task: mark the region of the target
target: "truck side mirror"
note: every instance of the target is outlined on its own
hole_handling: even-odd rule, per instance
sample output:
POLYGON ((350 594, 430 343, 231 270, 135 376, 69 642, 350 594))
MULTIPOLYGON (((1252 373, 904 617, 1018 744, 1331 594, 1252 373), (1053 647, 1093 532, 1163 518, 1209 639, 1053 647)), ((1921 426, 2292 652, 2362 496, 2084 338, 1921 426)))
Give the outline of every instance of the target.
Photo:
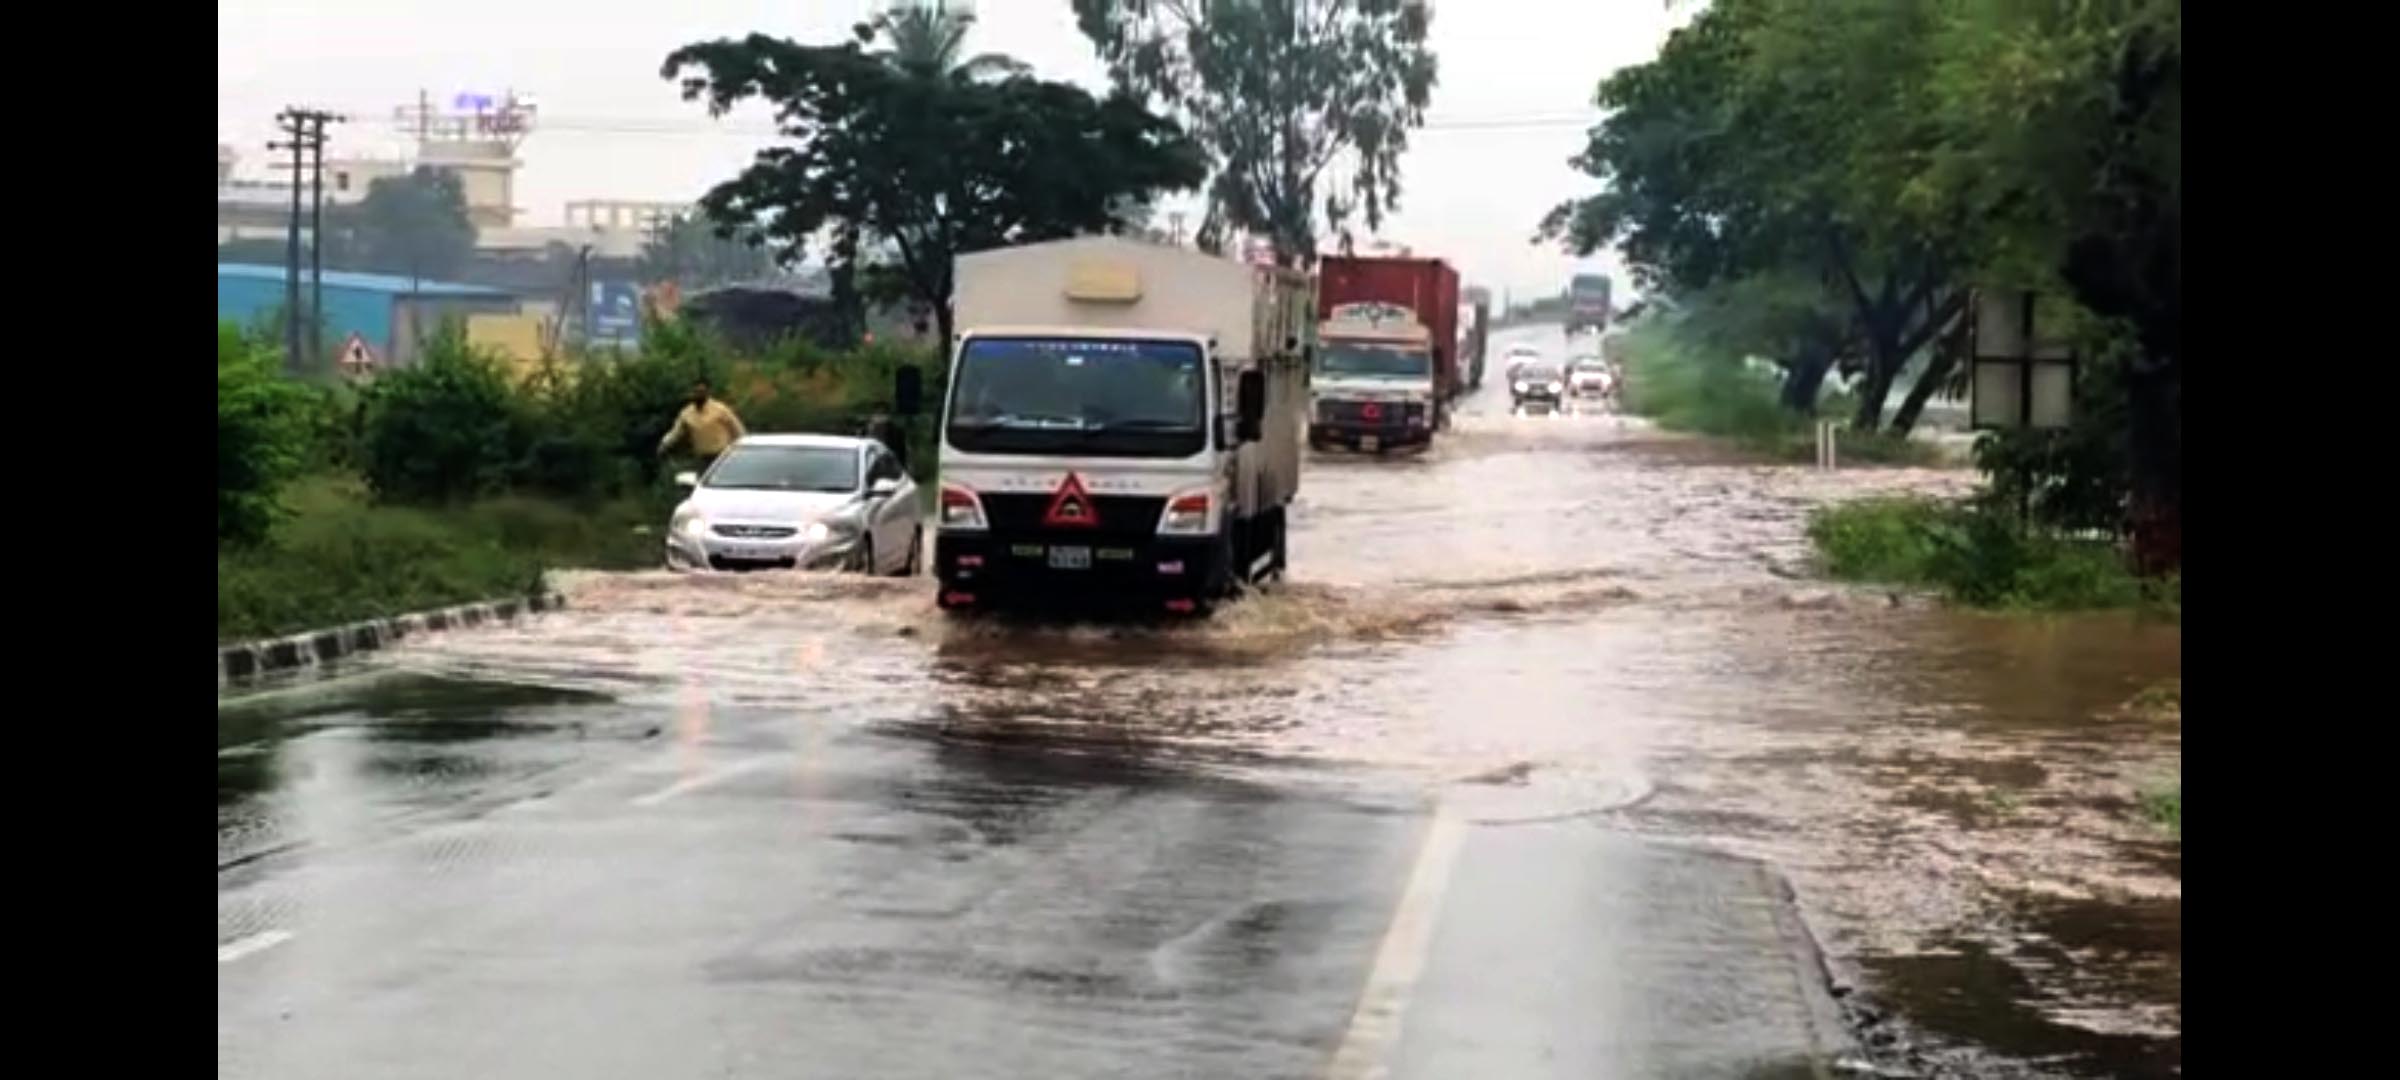
POLYGON ((1237 420, 1236 437, 1239 442, 1253 442, 1261 439, 1266 402, 1266 385, 1263 371, 1254 368, 1240 373, 1237 394, 1237 420))
POLYGON ((921 414, 923 403, 923 378, 921 369, 913 363, 899 367, 895 373, 894 399, 895 403, 895 414, 902 417, 913 417, 921 414))

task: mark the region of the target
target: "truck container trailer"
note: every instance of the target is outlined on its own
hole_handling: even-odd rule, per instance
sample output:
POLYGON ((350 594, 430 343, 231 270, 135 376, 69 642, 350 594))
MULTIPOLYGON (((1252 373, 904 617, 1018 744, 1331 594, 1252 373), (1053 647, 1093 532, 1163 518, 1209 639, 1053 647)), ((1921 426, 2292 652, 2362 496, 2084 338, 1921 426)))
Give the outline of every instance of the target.
POLYGON ((1458 353, 1459 278, 1446 262, 1433 258, 1335 256, 1321 260, 1317 299, 1319 317, 1308 431, 1312 446, 1341 445, 1367 451, 1429 444, 1436 431, 1447 426, 1450 406, 1462 387, 1458 353))

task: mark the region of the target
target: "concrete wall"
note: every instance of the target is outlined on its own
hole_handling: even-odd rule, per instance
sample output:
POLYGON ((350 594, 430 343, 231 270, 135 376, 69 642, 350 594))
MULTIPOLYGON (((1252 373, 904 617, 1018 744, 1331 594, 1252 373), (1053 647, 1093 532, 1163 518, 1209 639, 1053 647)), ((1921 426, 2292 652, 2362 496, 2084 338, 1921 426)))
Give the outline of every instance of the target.
MULTIPOLYGON (((456 319, 464 330, 468 319, 477 314, 516 314, 519 303, 512 297, 430 297, 393 297, 390 304, 390 349, 382 354, 383 362, 396 366, 412 366, 417 362, 424 342, 438 332, 446 320, 456 319)), ((332 310, 330 297, 326 306, 332 310)))
MULTIPOLYGON (((338 347, 353 331, 361 335, 377 353, 379 359, 390 360, 392 340, 392 303, 387 292, 338 287, 328 283, 323 292, 325 334, 338 347)), ((286 301, 284 282, 271 279, 219 276, 219 320, 230 320, 246 327, 282 308, 286 301)), ((303 304, 307 303, 311 285, 304 271, 301 283, 303 304)))

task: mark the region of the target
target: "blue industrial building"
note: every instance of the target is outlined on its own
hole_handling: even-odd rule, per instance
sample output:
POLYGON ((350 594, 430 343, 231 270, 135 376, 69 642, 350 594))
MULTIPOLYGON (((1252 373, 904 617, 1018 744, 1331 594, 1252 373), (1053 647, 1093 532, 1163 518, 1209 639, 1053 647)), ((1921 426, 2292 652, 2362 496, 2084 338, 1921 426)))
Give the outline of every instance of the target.
MULTIPOLYGON (((414 363, 419 343, 434 334, 445 320, 480 313, 517 313, 519 298, 507 292, 475 285, 420 280, 384 274, 326 271, 322 274, 324 331, 335 350, 354 333, 360 335, 382 365, 405 366, 414 363)), ((219 264, 219 318, 247 325, 282 308, 287 300, 284 267, 247 264, 219 264)), ((299 283, 306 304, 314 278, 304 270, 299 283)))

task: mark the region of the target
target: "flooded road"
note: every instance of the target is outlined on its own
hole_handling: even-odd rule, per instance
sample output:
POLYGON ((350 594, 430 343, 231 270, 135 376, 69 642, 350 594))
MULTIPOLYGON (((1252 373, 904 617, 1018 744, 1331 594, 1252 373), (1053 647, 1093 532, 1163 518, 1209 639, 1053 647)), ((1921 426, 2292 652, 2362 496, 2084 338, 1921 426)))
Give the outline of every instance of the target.
POLYGON ((1130 1068, 1192 1076, 1816 1076, 1871 1058, 1928 1075, 2174 1075, 2180 1071, 2179 851, 2134 812, 2138 792, 2179 772, 2179 725, 2118 711, 2131 696, 2180 672, 2179 630, 2122 619, 1999 620, 1803 579, 1808 508, 1870 491, 1964 491, 1965 472, 1767 467, 1612 416, 1511 417, 1495 379, 1433 450, 1417 458, 1311 457, 1293 515, 1292 581, 1190 626, 1029 626, 939 616, 926 581, 586 574, 562 582, 572 607, 525 625, 438 636, 220 712, 220 1074, 231 1076, 1119 1076, 1130 1068))

